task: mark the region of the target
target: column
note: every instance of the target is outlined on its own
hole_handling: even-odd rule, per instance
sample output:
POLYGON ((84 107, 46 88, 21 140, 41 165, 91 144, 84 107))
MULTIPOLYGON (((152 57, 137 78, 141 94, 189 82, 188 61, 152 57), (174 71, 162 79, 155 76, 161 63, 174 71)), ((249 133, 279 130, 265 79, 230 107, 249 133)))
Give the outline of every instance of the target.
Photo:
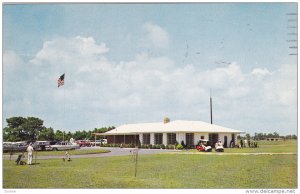
POLYGON ((163 144, 166 145, 167 145, 167 133, 163 133, 163 144))
POLYGON ((139 140, 142 146, 143 142, 143 134, 139 134, 139 140))
POLYGON ((154 145, 154 133, 150 133, 150 144, 154 145))

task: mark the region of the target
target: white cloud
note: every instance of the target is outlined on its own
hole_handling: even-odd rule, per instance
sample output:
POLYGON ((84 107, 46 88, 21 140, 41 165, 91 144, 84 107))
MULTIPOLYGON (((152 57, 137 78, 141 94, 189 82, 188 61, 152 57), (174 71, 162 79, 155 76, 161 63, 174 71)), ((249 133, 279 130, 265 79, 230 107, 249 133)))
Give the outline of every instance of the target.
POLYGON ((255 76, 260 76, 258 77, 263 76, 265 76, 271 73, 270 72, 267 68, 260 69, 262 68, 256 68, 250 73, 255 76))
POLYGON ((297 99, 297 67, 294 65, 283 64, 285 65, 280 66, 276 71, 272 72, 272 74, 268 79, 267 81, 263 83, 264 87, 265 95, 271 104, 292 105, 296 105, 297 99))
POLYGON ((95 42, 94 38, 90 37, 84 37, 76 36, 78 37, 66 38, 57 38, 51 41, 47 41, 43 44, 43 48, 38 52, 35 58, 30 61, 32 63, 41 65, 46 62, 60 62, 68 64, 78 64, 78 62, 82 63, 86 63, 90 58, 94 58, 99 57, 103 54, 107 53, 109 50, 103 42, 99 45, 95 42))
POLYGON ((157 48, 165 48, 169 46, 170 42, 170 38, 168 32, 163 28, 155 24, 148 22, 143 25, 143 29, 145 34, 143 39, 142 41, 144 46, 149 46, 157 48))
MULTIPOLYGON (((23 64, 27 76, 23 76, 22 71, 4 76, 4 87, 9 89, 4 91, 4 116, 17 113, 31 115, 43 115, 48 124, 56 129, 67 125, 68 129, 91 129, 100 125, 117 125, 132 122, 139 122, 160 121, 164 116, 168 116, 172 119, 184 119, 209 121, 209 90, 212 89, 214 98, 215 118, 220 122, 232 121, 228 127, 250 127, 258 123, 267 116, 273 118, 278 118, 278 108, 288 115, 294 114, 294 106, 296 106, 297 88, 297 80, 296 67, 292 65, 284 65, 272 72, 264 68, 254 69, 248 73, 243 71, 240 65, 234 62, 225 67, 206 70, 202 70, 198 66, 191 64, 182 67, 176 65, 175 61, 167 57, 152 57, 144 53, 137 54, 133 60, 120 62, 107 59, 106 54, 109 50, 104 43, 99 44, 91 37, 77 37, 73 38, 60 38, 46 42, 43 47, 31 61, 23 64), (56 83, 58 77, 62 72, 66 72, 65 85, 61 88, 57 88, 56 83), (14 76, 18 76, 18 82, 14 81, 15 87, 8 87, 14 83, 8 82, 14 76), (64 124, 63 120, 63 108, 66 113, 64 124), (253 119, 249 125, 248 118, 253 119), (268 109, 268 115, 263 111, 268 109), (264 79, 259 78, 263 75, 264 79)), ((14 52, 4 52, 3 65, 18 63, 19 59, 14 52)), ((269 126, 275 126, 272 121, 269 126)))

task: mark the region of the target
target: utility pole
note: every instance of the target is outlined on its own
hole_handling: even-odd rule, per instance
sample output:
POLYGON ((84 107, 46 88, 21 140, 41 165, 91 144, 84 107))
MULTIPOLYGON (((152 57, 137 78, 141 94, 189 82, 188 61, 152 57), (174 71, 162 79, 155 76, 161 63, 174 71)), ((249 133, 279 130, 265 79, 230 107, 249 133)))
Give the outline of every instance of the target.
POLYGON ((213 124, 212 111, 212 101, 211 92, 211 88, 210 90, 210 112, 211 124, 213 124))

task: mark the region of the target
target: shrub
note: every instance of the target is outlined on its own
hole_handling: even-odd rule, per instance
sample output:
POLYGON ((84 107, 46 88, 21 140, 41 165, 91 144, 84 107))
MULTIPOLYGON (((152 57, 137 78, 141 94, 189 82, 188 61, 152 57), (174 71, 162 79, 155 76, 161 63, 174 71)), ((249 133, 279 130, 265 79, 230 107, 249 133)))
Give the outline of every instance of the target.
POLYGON ((181 144, 178 144, 176 147, 176 149, 180 150, 184 148, 181 144))
MULTIPOLYGON (((113 144, 113 147, 120 147, 121 144, 113 144)), ((123 146, 124 148, 124 145, 123 146)))
POLYGON ((165 145, 163 144, 162 143, 160 147, 162 148, 160 149, 165 149, 165 145))
POLYGON ((134 148, 136 146, 132 143, 127 146, 130 148, 134 148))
POLYGON ((149 144, 148 147, 150 149, 152 149, 152 144, 149 144))

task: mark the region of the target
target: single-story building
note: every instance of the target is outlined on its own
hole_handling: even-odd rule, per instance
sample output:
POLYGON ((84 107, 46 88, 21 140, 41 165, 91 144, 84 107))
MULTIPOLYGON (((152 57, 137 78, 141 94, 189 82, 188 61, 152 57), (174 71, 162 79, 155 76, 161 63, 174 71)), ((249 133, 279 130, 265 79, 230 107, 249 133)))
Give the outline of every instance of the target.
POLYGON ((267 141, 282 141, 284 139, 280 138, 267 138, 267 141))
POLYGON ((221 140, 225 147, 229 147, 231 142, 234 144, 237 142, 237 135, 244 132, 200 121, 186 121, 182 120, 168 121, 170 120, 162 122, 147 123, 129 124, 122 125, 114 129, 104 133, 94 133, 94 135, 105 136, 107 137, 107 143, 110 144, 150 144, 154 145, 155 144, 174 145, 176 142, 181 143, 182 141, 188 146, 193 146, 197 145, 200 139, 208 139, 210 143, 213 147, 217 141, 221 140))

